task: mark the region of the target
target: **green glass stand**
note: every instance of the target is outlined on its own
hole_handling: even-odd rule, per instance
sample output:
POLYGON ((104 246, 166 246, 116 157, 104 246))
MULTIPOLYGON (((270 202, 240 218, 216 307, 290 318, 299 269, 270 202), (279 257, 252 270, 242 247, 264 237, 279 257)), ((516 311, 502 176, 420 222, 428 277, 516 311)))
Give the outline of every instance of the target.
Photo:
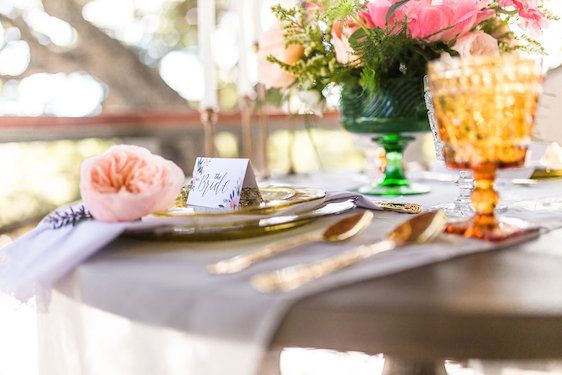
POLYGON ((407 144, 416 138, 409 136, 404 136, 400 134, 388 134, 372 139, 385 149, 387 163, 385 171, 385 175, 383 181, 375 185, 366 186, 359 188, 359 192, 363 194, 385 196, 412 195, 428 193, 430 189, 428 186, 412 183, 406 178, 403 167, 403 152, 407 144))
POLYGON ((364 194, 386 196, 410 195, 427 193, 431 190, 426 186, 411 183, 405 176, 403 164, 403 152, 407 144, 415 138, 407 134, 430 131, 423 94, 423 83, 422 79, 403 78, 389 79, 377 92, 371 93, 365 91, 358 85, 344 85, 341 92, 340 109, 342 123, 346 130, 354 133, 373 134, 378 135, 372 139, 382 146, 386 152, 387 165, 383 182, 360 188, 359 191, 364 194))

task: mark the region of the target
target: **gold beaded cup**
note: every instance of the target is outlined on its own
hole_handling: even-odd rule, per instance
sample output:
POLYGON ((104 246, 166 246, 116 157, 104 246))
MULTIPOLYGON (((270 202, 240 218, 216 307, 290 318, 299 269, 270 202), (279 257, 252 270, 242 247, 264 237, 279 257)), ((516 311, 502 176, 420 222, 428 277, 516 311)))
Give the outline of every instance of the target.
POLYGON ((535 118, 543 80, 541 60, 517 54, 507 54, 499 57, 480 56, 469 58, 458 58, 444 57, 428 65, 429 86, 432 93, 440 137, 443 143, 443 155, 448 168, 469 169, 474 171, 476 187, 472 196, 472 204, 476 212, 466 236, 496 240, 505 238, 498 235, 500 230, 498 221, 494 215, 494 210, 500 198, 493 188, 496 170, 500 168, 518 167, 523 165, 535 118))

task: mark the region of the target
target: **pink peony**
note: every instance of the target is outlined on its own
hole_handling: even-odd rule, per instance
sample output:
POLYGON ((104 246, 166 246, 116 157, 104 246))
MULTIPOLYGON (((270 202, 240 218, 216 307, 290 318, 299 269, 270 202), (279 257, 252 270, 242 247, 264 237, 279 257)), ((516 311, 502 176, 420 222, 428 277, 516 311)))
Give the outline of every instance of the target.
POLYGON ((287 64, 292 65, 299 61, 304 53, 304 48, 300 45, 285 45, 284 32, 282 24, 278 22, 268 31, 262 34, 259 41, 258 62, 258 72, 259 82, 265 85, 266 88, 284 88, 293 84, 296 79, 294 75, 288 72, 278 65, 267 60, 268 56, 271 55, 278 59, 282 62, 287 64))
POLYGON ((165 209, 172 206, 184 183, 185 177, 181 169, 172 162, 161 157, 150 153, 147 149, 141 147, 128 145, 119 145, 112 147, 101 155, 86 159, 81 166, 80 192, 86 206, 95 219, 106 222, 133 221, 153 212, 165 209))
POLYGON ((457 37, 462 36, 469 32, 482 21, 495 15, 494 11, 486 8, 490 2, 489 0, 449 0, 444 2, 453 12, 452 17, 444 28, 444 32, 440 35, 438 40, 445 41, 447 42, 457 37))
POLYGON ((418 39, 439 40, 445 40, 444 35, 456 32, 455 27, 451 27, 451 23, 455 15, 455 11, 450 7, 446 5, 437 5, 425 4, 421 1, 413 1, 413 5, 406 8, 408 19, 408 27, 412 37, 418 39))
POLYGON ((344 23, 339 21, 334 22, 333 24, 331 33, 337 61, 342 64, 346 65, 354 62, 357 58, 349 42, 349 39, 354 32, 359 28, 358 24, 352 20, 350 20, 344 23))
POLYGON ((489 56, 499 56, 500 52, 497 40, 489 34, 482 32, 472 32, 458 38, 453 48, 455 50, 459 53, 461 57, 465 57, 480 56, 484 55, 489 56))
MULTIPOLYGON (((366 10, 361 13, 362 17, 366 22, 366 26, 370 28, 377 28, 386 29, 386 16, 392 4, 391 0, 379 0, 377 1, 372 1, 366 4, 366 10)), ((396 17, 399 12, 395 12, 389 23, 392 26, 395 22, 397 17, 396 17)))
MULTIPOLYGON (((478 24, 484 20, 494 15, 493 10, 487 9, 490 0, 411 0, 398 8, 390 18, 388 27, 398 31, 395 25, 407 19, 407 26, 410 33, 413 38, 447 42, 467 33, 478 24)), ((372 27, 386 28, 386 17, 390 7, 398 0, 376 0, 368 3, 362 15, 372 27)))

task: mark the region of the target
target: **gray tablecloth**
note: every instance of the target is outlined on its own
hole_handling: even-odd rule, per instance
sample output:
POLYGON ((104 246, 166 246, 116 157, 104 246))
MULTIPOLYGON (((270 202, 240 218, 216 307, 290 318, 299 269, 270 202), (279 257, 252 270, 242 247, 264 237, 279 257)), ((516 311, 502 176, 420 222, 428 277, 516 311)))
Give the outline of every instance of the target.
MULTIPOLYGON (((367 244, 381 239, 387 231, 408 217, 402 214, 376 211, 374 222, 365 233, 343 244, 311 244, 262 263, 239 274, 224 276, 213 276, 206 273, 205 265, 247 251, 258 249, 271 242, 324 227, 336 218, 325 219, 294 231, 254 239, 207 243, 173 243, 151 242, 121 238, 80 266, 58 286, 58 290, 74 301, 144 324, 173 330, 201 338, 202 345, 190 357, 189 363, 184 365, 186 373, 209 374, 250 374, 255 372, 261 356, 286 311, 296 300, 327 289, 476 252, 491 250, 494 246, 489 243, 444 235, 432 244, 412 247, 376 257, 289 293, 281 294, 261 294, 250 287, 249 280, 254 273, 275 269, 300 262, 316 260, 362 244, 367 244), (218 362, 209 358, 221 358, 218 362)), ((530 199, 541 201, 559 197, 562 190, 562 182, 542 182, 531 187, 500 184, 503 201, 510 209, 504 214, 533 220, 551 229, 562 225, 562 215, 537 205, 531 207, 526 201, 530 199)), ((427 207, 454 200, 457 192, 452 183, 431 183, 433 189, 431 194, 421 196, 401 197, 394 200, 422 203, 427 207)), ((327 176, 316 176, 300 182, 309 185, 324 186, 327 176)), ((88 359, 83 356, 75 361, 81 373, 87 374, 88 359)))

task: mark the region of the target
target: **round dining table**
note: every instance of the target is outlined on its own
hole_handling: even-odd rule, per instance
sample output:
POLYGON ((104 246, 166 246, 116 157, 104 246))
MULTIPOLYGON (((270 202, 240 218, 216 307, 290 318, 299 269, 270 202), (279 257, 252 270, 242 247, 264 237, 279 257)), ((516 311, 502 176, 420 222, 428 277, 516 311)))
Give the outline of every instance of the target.
MULTIPOLYGON (((550 229, 538 238, 510 247, 471 254, 325 290, 294 301, 282 316, 258 371, 260 375, 279 374, 279 350, 288 347, 316 348, 364 352, 370 354, 385 353, 385 374, 432 374, 445 372, 444 360, 484 359, 489 360, 537 360, 562 359, 562 212, 550 211, 550 229)), ((55 296, 48 321, 38 326, 45 339, 40 342, 40 360, 51 363, 44 366, 59 374, 75 373, 66 371, 69 364, 59 353, 73 346, 88 349, 79 352, 77 361, 92 362, 105 349, 109 354, 124 347, 131 352, 130 362, 154 363, 161 359, 164 343, 154 339, 169 331, 164 328, 142 324, 151 320, 155 311, 162 317, 161 326, 174 319, 189 325, 191 317, 182 315, 183 308, 171 283, 188 283, 181 272, 193 272, 195 265, 181 264, 182 252, 154 253, 154 258, 119 250, 114 246, 131 247, 127 241, 113 246, 114 251, 88 261, 79 267, 56 287, 56 293, 71 297, 61 305, 55 296), (153 296, 167 303, 154 306, 150 316, 141 308, 122 310, 125 301, 148 301, 143 294, 148 286, 159 288, 163 292, 153 296), (100 330, 102 326, 109 333, 118 333, 133 338, 111 346, 100 330), (135 280, 144 284, 117 285, 117 281, 126 270, 136 274, 135 280), (155 266, 178 273, 175 279, 162 274, 149 274, 155 266), (84 300, 97 311, 91 314, 82 310, 84 300), (95 344, 88 343, 94 335, 97 340, 95 344), (108 342, 107 348, 100 347, 100 342, 108 342), (70 328, 71 334, 60 334, 70 328), (152 358, 147 353, 152 351, 156 357, 152 358), (116 316, 115 323, 107 323, 116 316)), ((505 202, 515 202, 525 194, 537 195, 539 191, 554 197, 562 191, 562 181, 543 184, 542 190, 504 189, 505 202)), ((445 183, 424 198, 428 206, 453 200, 457 193, 445 183)), ((182 346, 172 344, 184 338, 170 331, 168 352, 176 351, 182 346)), ((205 300, 198 296, 201 306, 193 310, 205 317, 205 300)), ((149 372, 144 368, 135 373, 162 373, 156 367, 149 372)), ((416 202, 420 197, 407 197, 403 202, 416 202)), ((200 289, 214 293, 207 282, 200 289)), ((230 314, 228 302, 224 301, 225 314, 230 314)), ((100 367, 95 371, 81 371, 85 374, 99 373, 100 367)), ((173 357, 181 369, 180 357, 173 357)), ((207 364, 214 360, 211 352, 207 364)), ((206 339, 196 332, 198 339, 206 339)))
POLYGON ((279 328, 271 345, 273 352, 282 347, 326 348, 344 351, 359 351, 373 354, 385 353, 385 374, 411 373, 426 374, 443 372, 443 359, 531 360, 542 359, 562 359, 562 230, 555 230, 535 241, 507 249, 472 255, 330 290, 297 302, 288 313, 279 328))

